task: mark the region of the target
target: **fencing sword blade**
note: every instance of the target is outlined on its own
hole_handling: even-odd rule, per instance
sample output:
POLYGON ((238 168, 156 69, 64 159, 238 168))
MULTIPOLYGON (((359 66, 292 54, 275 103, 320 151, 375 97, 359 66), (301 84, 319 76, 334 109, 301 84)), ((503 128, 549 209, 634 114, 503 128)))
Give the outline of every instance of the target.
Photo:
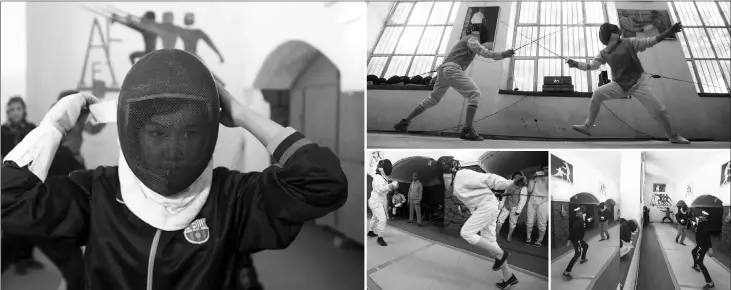
POLYGON ((90 12, 106 18, 111 18, 112 16, 108 14, 106 14, 97 10, 86 6, 82 6, 83 9, 88 11, 90 12))

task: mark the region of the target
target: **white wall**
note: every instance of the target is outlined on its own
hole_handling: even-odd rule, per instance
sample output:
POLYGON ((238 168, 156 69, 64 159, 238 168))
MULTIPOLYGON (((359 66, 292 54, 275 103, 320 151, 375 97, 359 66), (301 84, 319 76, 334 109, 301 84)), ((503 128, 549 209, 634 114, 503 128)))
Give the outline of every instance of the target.
MULTIPOLYGON (((110 5, 139 16, 149 9, 157 13, 159 19, 164 11, 174 12, 176 24, 181 24, 185 12, 196 11, 196 26, 207 32, 224 57, 226 62, 220 63, 214 53, 203 42, 199 43, 198 51, 204 61, 227 85, 227 89, 243 103, 268 116, 269 109, 260 92, 251 88, 267 57, 280 45, 295 40, 303 41, 315 48, 336 65, 340 75, 340 90, 344 92, 364 91, 364 59, 366 42, 364 38, 366 18, 357 16, 365 13, 365 3, 340 3, 327 7, 322 3, 186 3, 108 3, 103 4, 66 2, 60 3, 26 3, 27 43, 27 58, 23 56, 28 83, 24 89, 29 107, 29 119, 37 124, 62 90, 75 89, 80 77, 92 22, 96 16, 83 7, 103 7, 110 5), (332 16, 349 14, 348 19, 332 16)), ((262 147, 257 140, 243 130, 222 128, 214 162, 241 170, 256 170, 268 165, 268 159, 261 156, 262 147), (241 148, 246 148, 242 155, 241 148)), ((113 43, 110 50, 112 64, 120 86, 131 65, 128 59, 129 53, 142 49, 143 43, 140 34, 119 24, 110 27, 111 37, 122 40, 113 43)), ((90 160, 87 166, 115 165, 118 152, 115 126, 107 126, 99 136, 86 136, 82 154, 90 160)), ((91 52, 91 61, 104 61, 103 52, 91 52)), ((102 78, 109 84, 108 74, 101 74, 102 78)), ((87 70, 86 82, 90 84, 90 74, 87 70)), ((3 97, 6 83, 3 71, 3 97)), ((106 34, 106 23, 102 21, 102 28, 106 34)), ((3 52, 6 36, 3 28, 3 52)), ((108 94, 108 98, 116 98, 115 94, 108 94)), ((3 11, 3 24, 6 18, 3 11)), ((178 41, 179 49, 183 45, 178 41)))
MULTIPOLYGON (((584 123, 589 103, 589 98, 545 97, 527 97, 527 99, 489 118, 475 124, 476 131, 496 135, 565 138, 582 137, 570 129, 570 125, 584 123), (538 119, 538 126, 534 125, 533 119, 538 119)), ((699 138, 731 141, 731 133, 727 130, 715 130, 717 124, 731 123, 730 98, 699 98, 693 84, 664 79, 651 79, 651 84, 657 97, 664 103, 679 133, 688 138, 699 138)), ((392 130, 392 126, 411 111, 417 103, 428 95, 429 91, 414 91, 368 90, 368 130, 392 130)), ((466 74, 474 79, 482 93, 478 117, 493 113, 519 100, 522 96, 500 95, 497 90, 506 88, 509 71, 509 61, 486 62, 477 60, 467 69, 466 74)), ((668 40, 640 54, 640 58, 646 71, 684 80, 692 80, 679 41, 668 40)), ((409 128, 414 131, 438 130, 460 124, 467 103, 456 91, 449 90, 440 104, 416 119, 409 128)), ((615 100, 605 104, 625 122, 637 130, 658 137, 664 136, 663 132, 637 100, 615 100)), ((646 138, 636 133, 603 108, 597 120, 594 136, 607 137, 646 138)), ((616 9, 667 9, 667 2, 619 2, 614 6, 608 5, 610 20, 616 22, 616 9)), ((502 51, 513 43, 504 24, 500 24, 496 35, 495 50, 502 51)), ((511 2, 490 2, 484 6, 499 6, 501 10, 499 20, 510 23, 511 2)), ((467 6, 482 6, 485 2, 463 2, 459 9, 457 19, 464 19, 467 6)), ((448 46, 453 46, 458 40, 461 29, 453 29, 448 46)))
POLYGON ((592 193, 601 203, 611 198, 618 204, 622 203, 619 189, 620 179, 605 173, 609 171, 614 172, 618 168, 608 168, 614 166, 619 166, 617 162, 610 165, 606 163, 591 159, 591 155, 600 154, 605 154, 615 156, 619 158, 619 152, 579 151, 552 151, 552 154, 573 165, 573 185, 559 181, 552 176, 550 182, 552 200, 568 202, 573 195, 582 192, 587 192, 592 193), (600 196, 600 181, 606 185, 606 196, 600 196))
POLYGON ((4 108, 9 98, 15 95, 26 97, 26 69, 25 65, 26 55, 26 22, 25 17, 26 3, 21 2, 13 3, 2 2, 0 5, 0 35, 2 35, 2 41, 0 41, 0 85, 0 107, 4 107, 0 112, 0 122, 6 122, 6 112, 4 108))
POLYGON ((676 191, 680 194, 685 194, 687 184, 693 184, 694 190, 694 195, 686 197, 686 202, 690 204, 696 198, 701 195, 712 195, 717 197, 722 201, 725 206, 731 205, 731 198, 729 184, 721 186, 720 182, 721 178, 721 166, 731 160, 731 152, 727 151, 717 151, 709 152, 709 160, 703 165, 693 168, 687 168, 688 175, 685 178, 678 180, 676 191))
POLYGON ((621 211, 621 217, 630 220, 640 221, 642 216, 642 205, 640 201, 640 196, 642 193, 642 185, 641 181, 642 171, 642 151, 621 151, 620 180, 620 195, 621 203, 619 207, 621 211))

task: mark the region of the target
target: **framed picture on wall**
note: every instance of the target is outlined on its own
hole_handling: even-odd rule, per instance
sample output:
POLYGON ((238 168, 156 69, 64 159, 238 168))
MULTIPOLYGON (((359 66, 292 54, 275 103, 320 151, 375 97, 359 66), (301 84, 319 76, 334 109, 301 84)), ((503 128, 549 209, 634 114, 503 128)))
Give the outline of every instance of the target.
POLYGON ((552 154, 551 157, 551 175, 555 180, 559 180, 573 185, 573 165, 552 154))
POLYGON ((466 15, 463 24, 462 32, 460 38, 472 33, 472 26, 473 22, 477 22, 484 23, 488 29, 488 43, 484 45, 489 49, 494 49, 494 40, 498 27, 498 23, 500 8, 498 7, 468 7, 466 15))
POLYGON ((728 185, 731 181, 731 161, 728 162, 721 165, 721 186, 728 185))
POLYGON ((658 183, 653 183, 653 193, 665 193, 666 188, 666 184, 658 183))
MULTIPOLYGON (((668 10, 624 9, 617 9, 620 30, 622 38, 639 37, 653 37, 663 33, 670 28, 673 24, 668 10)), ((674 33, 667 37, 667 39, 677 39, 674 33)))

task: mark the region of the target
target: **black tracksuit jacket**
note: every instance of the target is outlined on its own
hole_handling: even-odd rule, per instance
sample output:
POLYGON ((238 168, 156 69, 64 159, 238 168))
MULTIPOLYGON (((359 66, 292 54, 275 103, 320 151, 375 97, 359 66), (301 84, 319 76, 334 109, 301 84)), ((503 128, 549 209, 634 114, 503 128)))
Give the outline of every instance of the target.
POLYGON ((297 236, 304 222, 321 217, 341 207, 347 201, 347 180, 341 168, 339 159, 328 149, 307 141, 301 133, 295 132, 279 144, 273 155, 280 165, 271 166, 262 172, 242 173, 218 167, 214 169, 210 195, 195 220, 204 222, 195 234, 209 235, 209 239, 199 245, 185 239, 184 231, 163 231, 150 226, 135 215, 125 206, 121 195, 117 167, 100 167, 94 170, 76 171, 67 176, 49 177, 44 183, 25 167, 20 168, 11 161, 2 166, 2 228, 6 233, 65 239, 80 245, 85 245, 86 289, 112 290, 117 289, 240 289, 238 270, 247 265, 248 255, 262 250, 287 248, 297 236))

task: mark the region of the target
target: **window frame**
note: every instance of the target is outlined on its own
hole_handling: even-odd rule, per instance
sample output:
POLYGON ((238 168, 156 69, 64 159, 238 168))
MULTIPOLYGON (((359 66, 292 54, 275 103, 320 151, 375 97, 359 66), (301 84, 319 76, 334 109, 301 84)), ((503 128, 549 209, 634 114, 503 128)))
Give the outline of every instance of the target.
MULTIPOLYGON (((538 68, 540 59, 545 59, 564 60, 556 55, 539 55, 542 50, 538 40, 535 45, 536 49, 535 56, 520 56, 516 55, 511 58, 509 68, 509 75, 507 85, 508 89, 512 90, 514 83, 515 64, 516 60, 534 60, 533 71, 533 89, 528 91, 522 90, 520 92, 530 92, 543 93, 538 88, 538 68)), ((541 12, 543 7, 542 3, 547 3, 542 1, 535 1, 538 5, 536 13, 536 22, 532 23, 520 23, 521 10, 523 3, 528 1, 518 1, 516 4, 516 11, 512 34, 513 38, 511 47, 515 47, 519 36, 518 27, 535 27, 537 30, 535 34, 542 38, 541 33, 542 27, 552 27, 567 28, 573 26, 566 24, 540 24, 541 12)), ((598 30, 601 24, 587 24, 586 2, 582 1, 574 1, 581 5, 582 16, 584 20, 582 25, 573 25, 584 28, 584 39, 590 39, 586 32, 588 27, 594 27, 598 30)), ((586 71, 587 91, 589 93, 593 92, 592 81, 592 71, 586 71)), ((600 2, 604 19, 603 22, 608 22, 608 14, 606 2, 600 2)), ((594 57, 589 52, 589 45, 585 45, 586 57, 582 56, 580 60, 587 61, 594 57)), ((565 30, 560 30, 558 42, 563 43, 565 30)), ((563 9, 560 9, 559 19, 563 19, 563 9)), ((587 93, 582 91, 575 91, 575 93, 587 93)), ((563 56, 567 58, 577 57, 575 56, 563 56)), ((562 67, 562 71, 567 68, 562 67)), ((563 49, 560 54, 563 54, 563 49)))
MULTIPOLYGON (((731 93, 731 85, 729 85, 731 76, 723 73, 723 67, 720 62, 723 60, 728 60, 730 59, 720 57, 714 45, 710 45, 711 50, 716 57, 714 58, 710 58, 694 57, 688 38, 684 36, 683 41, 689 57, 684 57, 686 64, 686 67, 689 61, 693 69, 690 73, 692 74, 695 80, 695 86, 697 94, 714 94, 709 92, 705 92, 703 85, 703 81, 700 77, 699 71, 695 61, 717 61, 720 69, 720 73, 727 91, 725 94, 731 93)), ((731 40, 731 19, 728 19, 720 5, 719 1, 712 1, 709 3, 714 3, 717 9, 721 19, 724 22, 725 26, 714 26, 706 25, 696 1, 690 1, 684 3, 692 3, 700 21, 702 25, 689 25, 683 24, 683 29, 689 28, 702 29, 709 41, 712 39, 708 29, 711 28, 715 28, 726 29, 731 40)), ((669 1, 668 4, 672 6, 672 11, 670 11, 675 21, 682 21, 679 14, 675 1, 669 1)))
MULTIPOLYGON (((454 32, 454 22, 450 22, 453 11, 459 8, 462 3, 461 1, 430 1, 432 5, 426 17, 426 24, 412 25, 408 24, 415 9, 417 4, 425 1, 395 1, 380 31, 376 42, 374 43, 366 65, 370 64, 372 58, 377 57, 386 57, 387 59, 381 72, 377 77, 382 78, 390 77, 385 75, 389 68, 393 57, 406 56, 411 58, 404 74, 408 75, 416 58, 426 56, 430 56, 434 58, 429 69, 430 71, 434 69, 440 57, 443 58, 449 53, 448 48, 441 54, 439 50, 444 40, 444 32, 448 27, 452 27, 450 34, 454 32), (405 31, 409 27, 424 27, 413 53, 408 54, 400 53, 396 53, 405 31), (428 27, 442 27, 442 31, 435 51, 433 54, 418 53, 419 46, 428 27), (390 53, 377 54, 375 52, 382 39, 385 30, 391 27, 402 27, 393 49, 390 53), (428 24, 429 20, 436 5, 435 4, 441 2, 446 2, 451 3, 450 9, 447 15, 447 21, 443 24, 428 24), (388 24, 394 15, 400 3, 411 3, 412 6, 402 24, 388 24)), ((421 76, 432 76, 436 72, 424 72, 421 76)), ((445 41, 449 41, 448 37, 445 41)))

